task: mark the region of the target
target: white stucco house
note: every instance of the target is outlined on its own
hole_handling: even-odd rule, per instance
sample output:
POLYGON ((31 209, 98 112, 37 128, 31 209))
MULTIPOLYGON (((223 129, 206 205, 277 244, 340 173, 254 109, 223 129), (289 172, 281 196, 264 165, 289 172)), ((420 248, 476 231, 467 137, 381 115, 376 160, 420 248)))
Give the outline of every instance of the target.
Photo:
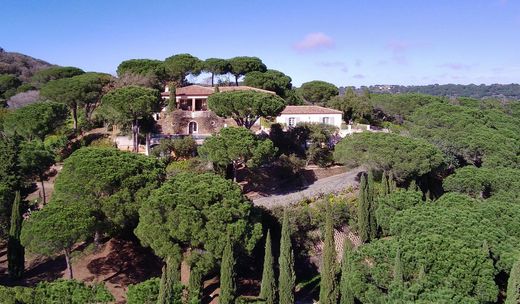
POLYGON ((276 122, 284 125, 288 127, 293 127, 300 123, 321 123, 331 125, 341 129, 342 119, 342 112, 337 110, 332 109, 319 106, 310 105, 298 106, 291 106, 287 106, 276 119, 276 122))

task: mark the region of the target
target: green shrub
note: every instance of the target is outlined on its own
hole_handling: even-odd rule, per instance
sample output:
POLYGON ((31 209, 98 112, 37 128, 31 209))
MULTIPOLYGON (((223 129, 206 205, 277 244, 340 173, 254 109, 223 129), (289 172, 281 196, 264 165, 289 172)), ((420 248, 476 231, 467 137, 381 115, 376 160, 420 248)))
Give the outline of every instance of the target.
POLYGON ((159 292, 160 278, 152 278, 137 284, 133 284, 128 287, 127 298, 127 304, 152 304, 156 303, 159 292))

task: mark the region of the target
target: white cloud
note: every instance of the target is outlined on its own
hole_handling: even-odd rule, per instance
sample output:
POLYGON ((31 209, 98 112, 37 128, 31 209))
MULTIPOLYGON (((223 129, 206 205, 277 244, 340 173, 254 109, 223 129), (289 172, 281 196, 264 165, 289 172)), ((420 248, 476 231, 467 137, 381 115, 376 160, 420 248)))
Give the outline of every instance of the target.
POLYGON ((302 52, 314 50, 318 50, 329 49, 334 47, 335 43, 333 39, 327 35, 321 32, 313 32, 315 33, 310 33, 305 36, 302 40, 298 42, 293 46, 295 50, 302 52))

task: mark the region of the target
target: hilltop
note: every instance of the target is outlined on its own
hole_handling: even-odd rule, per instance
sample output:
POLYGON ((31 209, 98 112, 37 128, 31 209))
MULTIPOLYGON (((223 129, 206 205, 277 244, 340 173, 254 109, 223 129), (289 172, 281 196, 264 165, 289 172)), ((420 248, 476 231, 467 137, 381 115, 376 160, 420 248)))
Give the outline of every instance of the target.
POLYGON ((0 47, 0 74, 11 74, 17 76, 20 80, 24 82, 28 82, 34 73, 39 70, 53 66, 53 65, 43 60, 39 59, 23 54, 15 52, 8 52, 0 47))

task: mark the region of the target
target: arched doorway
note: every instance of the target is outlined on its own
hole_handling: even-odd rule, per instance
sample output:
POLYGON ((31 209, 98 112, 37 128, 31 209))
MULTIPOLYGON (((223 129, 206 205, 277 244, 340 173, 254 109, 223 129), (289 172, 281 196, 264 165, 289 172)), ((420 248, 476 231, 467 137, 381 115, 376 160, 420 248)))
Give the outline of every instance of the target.
POLYGON ((190 134, 194 134, 198 133, 198 126, 196 122, 195 121, 191 121, 190 123, 189 121, 188 129, 188 133, 190 134))

